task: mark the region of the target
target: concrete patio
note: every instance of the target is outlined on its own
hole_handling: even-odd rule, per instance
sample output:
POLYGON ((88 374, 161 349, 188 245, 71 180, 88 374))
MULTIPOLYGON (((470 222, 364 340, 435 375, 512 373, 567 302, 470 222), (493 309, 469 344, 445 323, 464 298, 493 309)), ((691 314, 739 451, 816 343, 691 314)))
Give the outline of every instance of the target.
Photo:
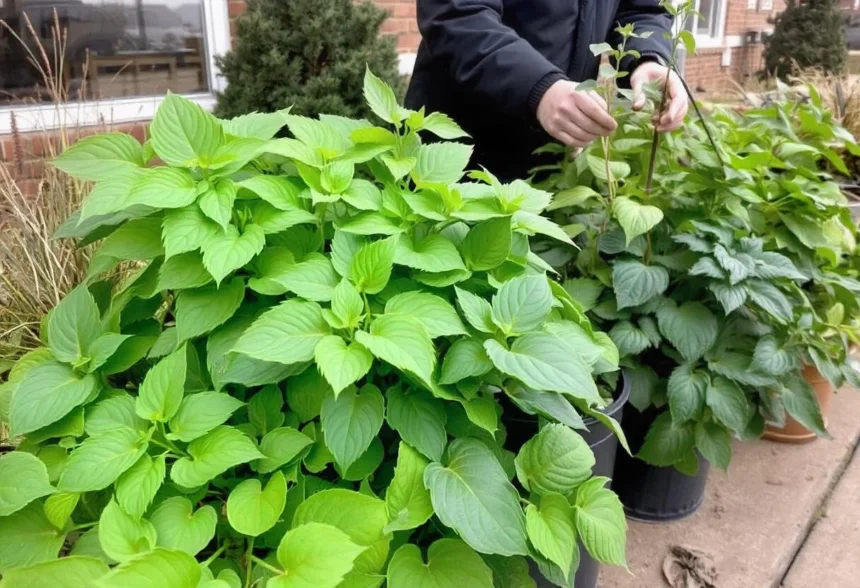
POLYGON ((663 525, 629 522, 628 560, 630 571, 604 568, 599 588, 658 588, 670 586, 663 577, 663 563, 671 547, 677 545, 701 550, 711 557, 717 569, 716 588, 857 588, 860 584, 860 452, 856 451, 860 438, 860 392, 845 389, 833 399, 829 420, 829 429, 835 438, 831 441, 819 440, 807 445, 793 446, 764 441, 748 444, 736 444, 734 459, 727 473, 712 471, 705 503, 697 514, 684 521, 663 525))

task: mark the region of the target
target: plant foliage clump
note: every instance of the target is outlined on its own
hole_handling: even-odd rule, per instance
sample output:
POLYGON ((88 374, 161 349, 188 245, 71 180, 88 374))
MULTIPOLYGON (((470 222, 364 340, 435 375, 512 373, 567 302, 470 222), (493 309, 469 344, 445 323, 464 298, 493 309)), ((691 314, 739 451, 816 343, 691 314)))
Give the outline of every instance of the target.
POLYGON ((228 82, 227 88, 219 95, 216 114, 227 119, 252 112, 272 112, 290 107, 295 114, 313 116, 321 112, 350 117, 364 117, 370 113, 362 97, 362 83, 366 64, 399 93, 403 84, 398 68, 398 59, 393 37, 380 37, 380 27, 388 14, 368 1, 357 3, 352 0, 249 0, 246 12, 238 18, 234 49, 219 60, 219 67, 228 82))
POLYGON ((843 69, 847 56, 847 46, 844 28, 844 19, 838 0, 788 0, 785 10, 774 18, 774 33, 765 39, 764 66, 766 74, 775 75, 783 79, 800 69, 815 68, 829 73, 839 72, 843 69))
POLYGON ((542 216, 552 196, 521 181, 503 184, 485 171, 464 176, 472 148, 459 142, 423 143, 422 133, 450 140, 466 136, 449 117, 401 108, 392 89, 367 71, 364 91, 370 110, 387 125, 329 115, 314 119, 277 112, 220 120, 180 97, 169 95, 154 118, 146 145, 117 132, 84 139, 65 152, 55 165, 96 187, 63 232, 96 244, 89 278, 50 312, 41 335, 46 345, 17 361, 0 392, 0 415, 21 445, 0 458, 0 479, 15 481, 0 494, 0 572, 9 586, 47 586, 66 576, 99 588, 219 588, 448 587, 493 588, 495 577, 528 584, 528 556, 549 576, 568 586, 579 563, 579 542, 598 561, 623 565, 626 524, 620 503, 601 477, 592 477, 595 456, 578 432, 588 414, 617 431, 619 424, 598 411, 609 402, 596 385, 595 374, 612 383, 619 353, 607 335, 594 330, 578 303, 546 275, 546 264, 529 251, 529 240, 539 233, 571 248, 569 234, 542 216), (124 260, 141 263, 140 271, 110 290, 99 279, 124 260), (506 415, 531 418, 534 434, 507 437, 506 415), (294 138, 272 139, 285 124, 294 138))
POLYGON ((828 435, 814 392, 801 373, 804 366, 813 366, 836 387, 860 384, 857 362, 849 354, 860 339, 860 270, 857 247, 858 230, 831 170, 849 173, 837 150, 860 154, 860 148, 848 132, 836 124, 813 86, 805 88, 808 100, 796 103, 784 89, 778 101, 742 114, 717 109, 707 127, 702 121, 685 125, 685 132, 666 135, 650 188, 645 146, 652 143, 652 127, 647 114, 635 113, 622 102, 614 110, 620 126, 609 147, 595 144, 573 159, 566 155, 542 188, 558 191, 550 208, 551 218, 559 224, 578 227, 581 250, 563 250, 551 242, 535 244, 537 252, 567 277, 562 286, 613 339, 632 385, 630 403, 641 412, 654 407, 662 409, 637 455, 655 466, 674 466, 689 474, 696 473, 699 454, 718 467, 727 468, 732 454, 731 438, 754 439, 762 435, 766 422, 782 425, 788 414, 822 437, 828 435))

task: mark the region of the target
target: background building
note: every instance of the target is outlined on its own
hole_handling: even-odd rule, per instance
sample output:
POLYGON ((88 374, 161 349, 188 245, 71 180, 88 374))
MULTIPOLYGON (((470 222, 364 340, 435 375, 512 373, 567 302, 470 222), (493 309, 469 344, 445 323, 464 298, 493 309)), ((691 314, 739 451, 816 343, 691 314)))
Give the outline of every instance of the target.
MULTIPOLYGON (((81 127, 109 124, 142 135, 144 122, 149 120, 167 90, 189 96, 203 106, 211 109, 224 82, 216 70, 214 58, 230 48, 234 20, 245 11, 245 0, 0 0, 0 16, 16 34, 0 28, 0 161, 11 162, 19 179, 39 177, 45 132, 60 126, 81 127), (55 94, 30 63, 29 51, 36 51, 34 43, 24 49, 14 35, 29 39, 27 20, 44 45, 51 48, 54 9, 67 36, 65 55, 49 55, 67 95, 68 106, 60 109, 52 102, 55 94)), ((768 20, 785 6, 784 0, 697 0, 697 9, 703 16, 687 24, 697 38, 698 54, 682 59, 686 78, 701 99, 717 99, 736 94, 738 86, 751 84, 762 67, 762 39, 774 29, 768 20)), ((391 15, 382 27, 385 34, 396 35, 403 73, 410 73, 421 37, 417 27, 415 0, 374 0, 391 15)), ((855 26, 848 25, 848 39, 860 49, 860 19, 855 26)), ((845 11, 860 10, 860 0, 842 0, 845 11)))

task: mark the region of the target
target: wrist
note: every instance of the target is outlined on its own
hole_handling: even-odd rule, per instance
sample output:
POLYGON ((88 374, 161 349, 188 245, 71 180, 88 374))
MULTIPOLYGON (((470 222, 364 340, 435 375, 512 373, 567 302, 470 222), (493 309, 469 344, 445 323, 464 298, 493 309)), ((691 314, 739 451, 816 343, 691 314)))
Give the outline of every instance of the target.
POLYGON ((636 64, 637 67, 644 63, 653 62, 658 64, 664 67, 668 67, 667 61, 660 55, 656 53, 648 53, 641 55, 636 64))

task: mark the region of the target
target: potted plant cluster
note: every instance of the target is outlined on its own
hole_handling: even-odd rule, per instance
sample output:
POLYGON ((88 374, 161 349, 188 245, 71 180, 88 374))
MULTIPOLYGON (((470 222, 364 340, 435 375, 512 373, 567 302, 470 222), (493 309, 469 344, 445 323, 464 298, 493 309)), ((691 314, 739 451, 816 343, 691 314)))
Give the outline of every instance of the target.
POLYGON ((595 457, 580 433, 586 419, 619 433, 618 423, 604 413, 618 384, 618 352, 610 338, 594 328, 573 296, 546 275, 547 263, 529 251, 529 239, 540 233, 572 249, 568 233, 543 216, 552 196, 521 181, 503 184, 484 171, 463 180, 471 147, 452 141, 465 135, 447 116, 404 110, 390 89, 368 71, 364 85, 368 105, 385 126, 333 116, 311 119, 280 112, 219 120, 177 95, 168 95, 156 115, 146 144, 116 132, 83 139, 54 163, 74 177, 95 183, 81 210, 60 230, 62 235, 97 245, 88 279, 48 314, 42 327, 44 346, 17 361, 0 391, 0 416, 17 442, 16 450, 0 456, 0 480, 15 480, 0 493, 0 570, 5 588, 68 586, 187 588, 483 587, 533 585, 528 560, 554 585, 594 586, 596 579, 581 576, 579 544, 596 561, 624 566, 626 526, 622 506, 602 475, 594 475, 595 457), (533 416, 533 435, 505 430, 505 422, 533 416), (116 285, 106 280, 120 265, 133 273, 116 285), (443 141, 424 143, 420 134, 431 133, 443 141), (292 138, 274 138, 285 125, 292 138))
MULTIPOLYGON (((622 425, 636 459, 619 454, 613 486, 631 517, 649 520, 671 520, 690 515, 702 503, 709 465, 726 469, 731 458, 731 438, 754 439, 791 417, 817 435, 827 436, 816 394, 801 374, 816 368, 835 386, 858 380, 848 350, 857 339, 858 271, 855 245, 857 229, 828 167, 844 168, 833 145, 857 151, 855 141, 836 125, 815 97, 802 103, 779 102, 743 115, 720 111, 711 122, 687 123, 685 132, 667 136, 659 151, 648 115, 630 110, 628 93, 617 93, 612 82, 623 75, 606 64, 602 73, 610 80, 607 98, 620 127, 612 138, 540 170, 545 176, 538 186, 558 192, 547 214, 578 240, 580 250, 564 250, 545 240, 535 250, 564 277, 563 286, 617 345, 632 392, 622 425)), ((625 48, 593 47, 620 60, 625 48)), ((692 39, 679 35, 678 39, 693 46, 692 39)))
POLYGON ((795 310, 790 322, 773 321, 771 315, 761 315, 759 319, 769 327, 774 346, 780 353, 778 361, 788 367, 802 366, 804 379, 790 379, 787 391, 766 397, 768 423, 764 438, 788 442, 808 442, 821 435, 825 423, 817 418, 797 418, 788 405, 797 401, 796 388, 810 383, 824 414, 833 391, 847 383, 856 388, 860 386, 856 364, 850 353, 860 336, 858 296, 860 291, 856 222, 852 219, 846 200, 832 174, 848 176, 849 171, 838 153, 854 155, 860 152, 854 138, 844 129, 833 122, 833 115, 824 106, 814 86, 810 84, 797 88, 778 87, 779 98, 759 109, 748 111, 742 119, 725 114, 717 116, 715 123, 727 131, 724 141, 737 151, 772 153, 772 159, 761 169, 736 171, 743 180, 754 186, 749 218, 750 226, 762 236, 764 249, 778 251, 792 261, 802 277, 796 284, 780 284, 795 310))

